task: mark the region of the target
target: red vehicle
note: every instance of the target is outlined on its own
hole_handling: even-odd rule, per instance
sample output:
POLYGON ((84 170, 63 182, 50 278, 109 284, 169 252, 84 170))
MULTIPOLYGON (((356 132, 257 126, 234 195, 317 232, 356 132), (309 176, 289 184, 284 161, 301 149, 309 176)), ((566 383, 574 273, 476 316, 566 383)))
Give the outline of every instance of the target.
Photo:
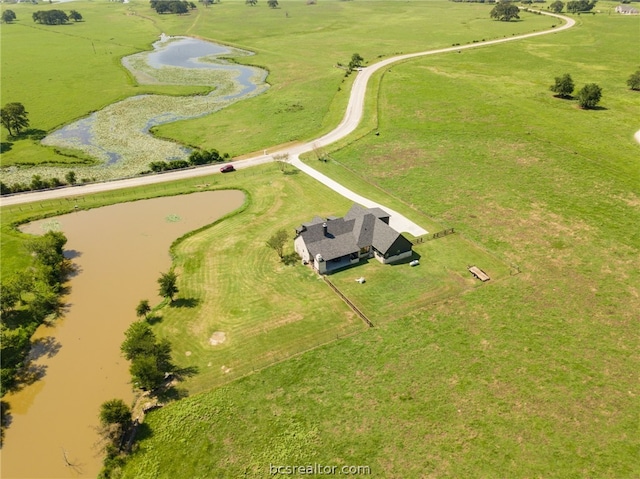
POLYGON ((223 173, 232 172, 236 170, 232 164, 228 164, 220 168, 220 171, 223 173))

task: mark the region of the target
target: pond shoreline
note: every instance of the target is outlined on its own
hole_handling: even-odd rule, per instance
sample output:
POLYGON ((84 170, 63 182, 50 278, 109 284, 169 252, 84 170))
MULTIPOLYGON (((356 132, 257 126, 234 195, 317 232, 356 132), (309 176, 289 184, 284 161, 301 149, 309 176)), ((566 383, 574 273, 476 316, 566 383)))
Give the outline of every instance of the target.
POLYGON ((243 209, 248 197, 240 190, 217 190, 122 203, 48 218, 24 225, 22 229, 31 232, 43 232, 42 227, 57 227, 69 238, 65 250, 75 252, 73 261, 79 272, 69 282, 70 292, 64 299, 69 304, 67 312, 50 327, 40 327, 32 339, 49 338, 60 346, 51 357, 42 356, 34 363, 46 372, 42 379, 2 399, 10 404, 11 425, 6 429, 2 457, 2 477, 67 477, 69 469, 65 461, 73 464, 78 477, 96 477, 101 465, 101 459, 93 447, 98 438, 96 431, 100 403, 117 397, 130 404, 134 400, 128 371, 129 365, 120 354, 120 345, 124 339, 124 331, 135 319, 135 305, 142 299, 149 299, 152 304, 161 302, 157 292, 156 277, 171 266, 170 249, 182 239, 219 222, 243 209), (69 399, 82 397, 82 402, 69 399), (35 455, 39 461, 29 460, 35 455))

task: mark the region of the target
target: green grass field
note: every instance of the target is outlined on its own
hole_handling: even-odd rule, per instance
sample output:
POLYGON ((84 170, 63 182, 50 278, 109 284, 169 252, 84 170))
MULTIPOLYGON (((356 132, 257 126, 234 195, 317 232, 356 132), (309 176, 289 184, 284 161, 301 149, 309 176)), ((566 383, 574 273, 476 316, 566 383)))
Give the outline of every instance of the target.
MULTIPOLYGON (((638 19, 598 15, 582 18, 575 31, 511 45, 410 62, 392 68, 383 77, 377 106, 380 136, 367 135, 335 152, 327 165, 310 159, 311 164, 343 182, 360 185, 374 195, 386 191, 444 225, 455 228, 522 273, 440 300, 416 295, 414 290, 379 289, 369 296, 362 287, 376 287, 375 270, 365 285, 354 283, 349 269, 332 277, 358 303, 386 320, 372 330, 313 351, 209 393, 196 395, 152 414, 147 420, 147 435, 125 470, 125 477, 268 477, 270 464, 369 465, 374 477, 397 478, 441 477, 634 477, 640 474, 636 459, 640 450, 637 428, 640 407, 637 401, 639 278, 638 144, 633 143, 640 97, 623 83, 637 67, 637 54, 628 40, 637 33, 638 19), (554 77, 570 71, 578 87, 593 80, 605 89, 600 110, 580 111, 573 102, 554 99, 548 89, 554 77)), ((423 264, 431 257, 425 250, 423 264)))
MULTIPOLYGON (((72 6, 83 15, 84 21, 63 26, 40 26, 31 20, 32 11, 44 8, 65 8, 58 5, 11 4, 18 21, 2 27, 2 104, 17 101, 24 104, 29 114, 32 129, 46 131, 71 122, 120 99, 140 93, 187 94, 202 92, 203 88, 171 86, 138 86, 119 62, 123 56, 150 49, 161 33, 200 36, 254 51, 256 55, 245 60, 266 68, 271 72, 268 81, 272 86, 267 93, 203 118, 159 127, 154 131, 160 136, 171 138, 186 144, 219 149, 235 156, 297 139, 307 139, 336 125, 343 113, 351 78, 344 79, 344 70, 334 67, 338 62, 347 63, 356 49, 368 62, 397 53, 446 46, 550 27, 554 20, 525 13, 526 21, 504 25, 489 20, 486 7, 439 2, 324 2, 316 6, 298 0, 273 11, 264 4, 252 9, 239 0, 198 9, 184 16, 158 15, 142 0, 127 3, 76 1, 72 6), (429 11, 429 29, 422 28, 426 7, 429 11), (461 35, 452 31, 451 22, 460 25, 461 35), (373 42, 362 38, 376 38, 373 42)), ((2 155, 2 166, 44 163, 71 164, 81 177, 81 165, 28 138, 14 141, 2 130, 2 143, 12 143, 11 148, 2 155)))
MULTIPOLYGON (((243 187, 252 197, 247 210, 177 244, 174 250, 183 296, 193 308, 161 308, 157 331, 172 338, 177 363, 200 371, 181 385, 192 392, 213 389, 173 403, 147 416, 138 449, 125 468, 122 477, 268 477, 270 464, 368 465, 374 477, 394 478, 451 477, 603 477, 630 478, 639 476, 638 401, 640 278, 639 145, 634 143, 640 95, 627 89, 625 80, 640 64, 636 47, 639 18, 608 15, 614 3, 600 2, 601 15, 579 17, 575 30, 531 40, 407 62, 379 75, 380 92, 367 104, 368 123, 324 164, 309 158, 310 164, 361 193, 401 211, 431 231, 454 226, 458 234, 419 245, 420 267, 369 265, 332 275, 331 280, 375 322, 377 327, 343 337, 362 328, 341 303, 299 264, 284 266, 263 244, 268 232, 281 226, 291 228, 315 214, 342 214, 350 205, 300 174, 282 175, 273 167, 205 180, 217 187, 243 187), (562 73, 570 73, 578 87, 594 81, 604 88, 599 110, 581 111, 574 102, 553 98, 548 86, 562 73), (494 279, 480 287, 464 273, 471 262, 483 267, 494 279), (322 303, 328 322, 297 320, 299 311, 322 303), (213 352, 205 343, 212 331, 229 331, 229 341, 213 352), (290 359, 218 388, 226 379, 293 355, 290 359), (352 280, 360 274, 368 278, 363 286, 352 280)), ((486 21, 488 6, 432 2, 327 2, 336 11, 359 12, 358 25, 321 22, 325 41, 346 60, 357 49, 366 58, 403 51, 423 40, 437 47, 491 37, 502 24, 486 21), (424 31, 425 39, 409 34, 413 25, 424 31), (396 19, 393 8, 406 13, 396 19)), ((247 151, 289 139, 292 131, 303 137, 332 127, 341 115, 342 92, 336 93, 340 78, 320 93, 309 86, 320 77, 274 61, 268 67, 291 84, 251 100, 246 110, 238 104, 209 118, 163 128, 162 134, 217 147, 214 135, 220 130, 230 152, 244 134, 247 151), (304 114, 317 113, 297 123, 285 105, 306 101, 304 114)), ((285 23, 314 7, 298 3, 272 11, 261 5, 252 9, 229 2, 252 28, 244 32, 229 18, 219 26, 227 42, 269 55, 316 61, 292 50, 315 35, 308 25, 288 44, 265 14, 285 23)), ((2 209, 2 274, 20 265, 20 237, 10 229, 10 223, 74 206, 70 201, 2 209)), ((82 207, 195 189, 201 179, 183 183, 85 198, 82 207)), ((206 11, 201 18, 161 18, 163 31, 202 34, 206 11)), ((529 16, 508 28, 534 29, 529 16)))

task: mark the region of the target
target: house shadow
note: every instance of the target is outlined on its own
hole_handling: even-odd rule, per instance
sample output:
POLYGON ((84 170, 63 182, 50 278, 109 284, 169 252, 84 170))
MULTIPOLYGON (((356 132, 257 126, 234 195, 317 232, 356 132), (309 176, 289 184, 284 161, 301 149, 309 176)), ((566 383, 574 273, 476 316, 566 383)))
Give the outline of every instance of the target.
POLYGON ((196 298, 179 298, 169 304, 171 307, 176 308, 193 308, 197 306, 200 302, 200 300, 196 298))
POLYGON ((328 272, 325 274, 330 275, 340 272, 347 271, 354 268, 358 268, 361 266, 368 264, 371 259, 372 258, 362 258, 358 263, 352 264, 347 265, 328 272))
POLYGON ((412 256, 403 259, 392 263, 389 263, 390 266, 396 266, 409 264, 411 262, 415 260, 420 260, 421 256, 420 254, 415 251, 414 250, 412 256))

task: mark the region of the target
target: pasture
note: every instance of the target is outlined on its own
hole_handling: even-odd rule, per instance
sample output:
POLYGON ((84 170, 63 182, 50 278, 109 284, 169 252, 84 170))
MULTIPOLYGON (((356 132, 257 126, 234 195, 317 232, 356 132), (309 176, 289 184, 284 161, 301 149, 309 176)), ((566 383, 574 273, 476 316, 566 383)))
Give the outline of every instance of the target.
MULTIPOLYGON (((399 209, 431 231, 454 226, 459 234, 419 245, 420 267, 369 265, 332 275, 332 280, 378 324, 365 332, 343 304, 299 264, 284 265, 263 245, 268 233, 282 225, 290 229, 314 214, 340 214, 350 205, 300 174, 285 175, 268 167, 205 180, 215 187, 242 187, 252 198, 247 210, 179 242, 173 249, 181 277, 183 307, 160 307, 156 331, 172 338, 178 364, 197 367, 198 373, 182 385, 193 393, 214 387, 148 415, 138 449, 124 469, 123 477, 266 477, 270 464, 369 465, 374 477, 638 477, 638 336, 636 311, 640 310, 638 147, 633 141, 640 97, 623 83, 640 63, 632 40, 637 38, 638 18, 607 15, 614 3, 602 2, 603 15, 581 16, 575 29, 558 35, 403 63, 378 76, 379 94, 371 96, 368 121, 352 141, 345 141, 326 164, 310 158, 312 165, 365 195, 399 209), (555 99, 548 90, 554 76, 569 72, 578 86, 595 81, 605 90, 599 109, 581 112, 573 102, 555 99), (294 314, 312 304, 326 304, 327 323, 295 321, 294 314), (469 256, 496 279, 478 288, 464 273, 469 256), (205 340, 216 330, 229 331, 229 342, 211 351, 205 340), (221 383, 257 368, 291 356, 296 356, 219 388, 221 383), (399 267, 414 276, 408 284, 397 283, 399 267), (361 274, 369 278, 363 286, 352 280, 361 274)), ((227 2, 206 10, 231 5, 251 28, 236 29, 231 19, 218 25, 227 42, 258 51, 272 72, 270 92, 207 118, 161 128, 160 134, 222 150, 249 151, 327 130, 338 121, 347 91, 332 64, 357 51, 367 59, 411 49, 437 47, 497 36, 496 28, 540 29, 550 21, 531 15, 510 26, 488 21, 488 6, 441 2, 327 2, 334 11, 359 12, 357 27, 351 15, 316 28, 301 28, 295 41, 286 41, 291 26, 278 26, 316 7, 299 3, 273 10, 227 2), (294 47, 314 52, 330 44, 334 57, 322 77, 316 55, 292 54, 294 47), (310 71, 294 64, 293 59, 309 64, 310 71), (423 37, 409 35, 413 24, 423 37)), ((3 275, 8 252, 19 252, 20 237, 7 228, 11 221, 74 206, 63 202, 3 210, 3 275)), ((87 206, 151 195, 192 191, 204 179, 134 192, 116 192, 87 200, 87 206)), ((161 18, 149 23, 170 33, 202 33, 207 12, 199 7, 198 18, 161 18)))
POLYGON ((129 3, 76 1, 72 6, 83 15, 84 21, 61 26, 38 25, 30 19, 34 9, 57 8, 61 6, 19 4, 11 5, 17 16, 17 22, 2 27, 3 59, 1 94, 4 103, 17 101, 26 105, 33 132, 15 141, 2 131, 3 152, 2 165, 59 164, 63 167, 73 167, 81 178, 84 159, 79 162, 74 151, 58 153, 39 144, 38 138, 44 133, 83 117, 114 102, 136 94, 150 93, 180 95, 204 93, 208 88, 176 85, 138 85, 120 63, 121 57, 150 49, 161 33, 172 35, 194 35, 254 51, 256 55, 245 60, 270 70, 268 93, 202 118, 158 127, 154 132, 159 136, 204 148, 216 148, 236 156, 294 140, 307 139, 334 126, 343 114, 351 78, 345 78, 343 69, 336 68, 337 63, 346 64, 356 50, 369 62, 398 53, 469 42, 549 27, 553 20, 526 14, 526 21, 502 25, 490 21, 483 6, 435 2, 324 2, 316 6, 297 1, 278 9, 268 9, 266 4, 251 8, 242 1, 229 1, 206 8, 199 4, 197 9, 184 16, 158 15, 143 0, 135 0, 129 3), (425 8, 429 8, 430 28, 422 26, 425 8), (452 34, 451 23, 460 24, 463 35, 452 34), (362 38, 376 38, 373 43, 362 38))
POLYGON ((380 96, 368 107, 377 113, 379 136, 368 134, 331 153, 332 160, 325 164, 309 158, 311 165, 346 184, 369 184, 369 194, 390 194, 443 225, 456 228, 521 273, 445 299, 411 298, 400 289, 376 304, 352 278, 349 270, 333 276, 358 301, 371 304, 387 321, 362 334, 340 340, 208 393, 196 395, 150 415, 140 448, 125 469, 125 477, 189 477, 201 475, 266 477, 271 464, 301 464, 370 465, 374 477, 633 477, 638 475, 637 402, 639 278, 638 145, 633 142, 640 98, 623 83, 638 66, 632 39, 639 19, 600 15, 582 17, 577 28, 564 34, 460 54, 413 61, 393 67, 380 78, 380 96), (554 76, 570 71, 578 87, 593 80, 605 89, 600 109, 582 112, 573 102, 555 99, 548 90, 554 76), (388 312, 400 304, 397 317, 388 312))

